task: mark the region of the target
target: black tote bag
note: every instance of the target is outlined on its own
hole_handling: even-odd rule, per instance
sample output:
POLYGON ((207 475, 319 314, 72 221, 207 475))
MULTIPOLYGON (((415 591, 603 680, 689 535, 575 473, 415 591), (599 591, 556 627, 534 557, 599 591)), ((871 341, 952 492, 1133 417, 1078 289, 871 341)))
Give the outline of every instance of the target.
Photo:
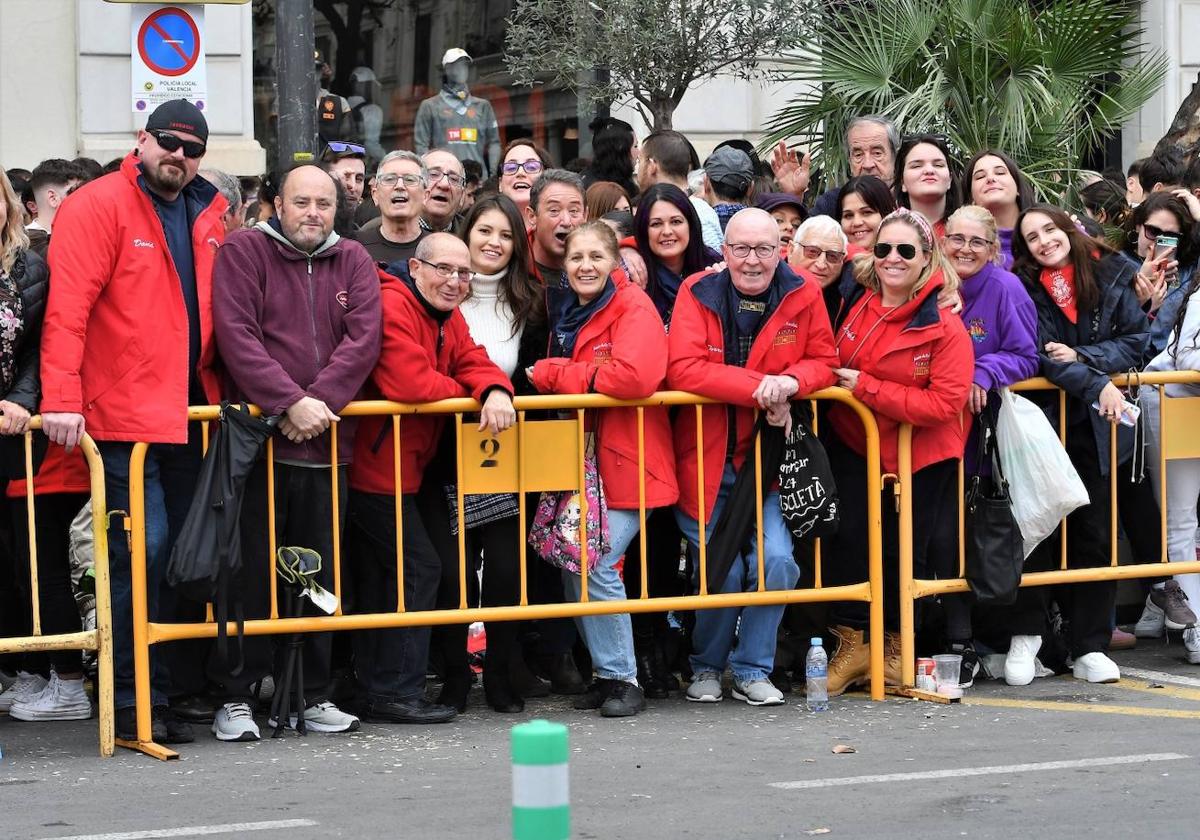
POLYGON ((995 416, 986 408, 979 416, 978 452, 977 465, 980 469, 989 457, 993 469, 991 487, 986 489, 979 474, 971 477, 965 500, 966 579, 978 603, 1003 606, 1014 603, 1017 597, 1024 561, 1023 537, 1013 515, 1007 482, 1004 476, 995 439, 995 416))

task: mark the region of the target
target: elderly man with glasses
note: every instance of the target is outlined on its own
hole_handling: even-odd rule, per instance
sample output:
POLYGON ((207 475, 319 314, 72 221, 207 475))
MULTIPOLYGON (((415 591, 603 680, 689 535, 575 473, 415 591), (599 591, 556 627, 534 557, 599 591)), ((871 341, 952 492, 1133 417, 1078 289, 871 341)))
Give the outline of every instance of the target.
POLYGON ((459 220, 458 215, 462 207, 466 181, 463 164, 451 153, 443 150, 433 150, 423 155, 422 159, 428 178, 428 190, 420 224, 423 228, 432 232, 443 232, 452 231, 459 220))
POLYGON ((405 266, 414 255, 420 241, 429 233, 421 223, 429 191, 429 175, 421 158, 411 151, 399 150, 390 152, 382 159, 372 182, 372 199, 380 211, 380 217, 374 222, 366 224, 357 232, 356 237, 375 262, 390 266, 397 263, 405 266))
MULTIPOLYGON (((668 387, 709 397, 723 403, 702 408, 704 500, 697 493, 699 466, 696 420, 691 412, 681 412, 674 423, 680 496, 675 518, 694 552, 698 550, 700 507, 703 500, 706 541, 728 500, 739 470, 744 469, 752 443, 756 409, 766 412, 771 425, 791 427, 790 402, 834 383, 833 368, 837 362, 831 329, 818 284, 797 276, 780 258, 780 234, 775 220, 762 209, 746 208, 733 216, 726 228, 723 254, 727 269, 702 272, 685 281, 676 300, 669 337, 668 387)), ((704 610, 696 613, 691 664, 694 676, 686 697, 693 702, 719 702, 723 696, 721 678, 727 666, 733 671, 733 698, 758 706, 783 703, 783 695, 768 679, 773 668, 777 631, 784 605, 704 610)), ((762 515, 765 589, 792 589, 799 577, 790 534, 781 514, 778 491, 765 494, 762 515)), ((757 541, 751 536, 717 591, 726 592, 754 591, 758 586, 757 541)))

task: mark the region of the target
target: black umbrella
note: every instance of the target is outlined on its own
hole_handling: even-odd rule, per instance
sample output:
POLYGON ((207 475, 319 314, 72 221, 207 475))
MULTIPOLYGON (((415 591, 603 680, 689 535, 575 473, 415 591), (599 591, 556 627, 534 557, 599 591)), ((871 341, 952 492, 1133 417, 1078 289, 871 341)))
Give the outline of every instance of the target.
MULTIPOLYGON (((231 598, 230 582, 237 579, 242 567, 239 521, 246 481, 278 419, 274 417, 263 419, 253 417, 244 403, 239 407, 224 403, 198 475, 195 495, 182 529, 174 544, 167 569, 167 582, 184 597, 200 602, 214 601, 218 626, 218 653, 226 658, 226 624, 231 598)), ((242 621, 240 601, 236 606, 240 638, 242 621)))

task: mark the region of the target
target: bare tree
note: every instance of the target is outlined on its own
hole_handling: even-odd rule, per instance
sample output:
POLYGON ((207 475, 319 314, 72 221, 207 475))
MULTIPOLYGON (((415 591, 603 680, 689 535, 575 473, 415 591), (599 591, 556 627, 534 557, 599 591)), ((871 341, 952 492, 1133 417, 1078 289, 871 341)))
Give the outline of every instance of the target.
POLYGON ((505 61, 517 84, 545 83, 570 88, 594 104, 633 100, 646 123, 656 129, 671 128, 674 112, 688 89, 696 82, 723 73, 749 78, 761 75, 760 59, 781 55, 797 47, 805 39, 808 18, 817 0, 518 0, 508 22, 505 61))

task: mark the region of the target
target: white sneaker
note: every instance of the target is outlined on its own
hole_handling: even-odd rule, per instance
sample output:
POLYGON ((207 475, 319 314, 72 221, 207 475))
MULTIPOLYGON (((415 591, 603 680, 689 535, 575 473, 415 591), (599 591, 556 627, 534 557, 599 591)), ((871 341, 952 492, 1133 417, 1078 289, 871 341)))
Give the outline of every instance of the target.
POLYGON ((711 671, 703 671, 695 674, 686 692, 686 697, 688 701, 711 703, 720 702, 723 698, 721 679, 721 675, 711 671))
POLYGON ((223 741, 237 742, 256 741, 260 739, 260 731, 254 720, 249 704, 243 702, 225 703, 215 714, 211 730, 218 740, 223 741))
POLYGON ((1200 665, 1200 628, 1190 628, 1183 631, 1183 641, 1186 652, 1187 661, 1191 664, 1195 664, 1200 665))
MULTIPOLYGON (((326 701, 308 707, 304 712, 306 728, 314 732, 335 733, 358 730, 360 726, 360 720, 355 716, 342 711, 333 703, 326 701)), ((297 724, 297 715, 292 712, 287 723, 288 728, 295 729, 297 724)), ((277 724, 276 718, 270 718, 267 723, 274 728, 277 724)))
POLYGON ((59 678, 57 673, 51 672, 51 678, 41 692, 16 699, 9 710, 9 715, 14 719, 25 721, 77 720, 85 720, 91 717, 92 706, 84 688, 83 679, 64 680, 59 678))
POLYGON ((1153 603, 1152 597, 1148 595, 1146 599, 1143 611, 1134 628, 1134 635, 1138 638, 1146 638, 1151 639, 1162 638, 1166 629, 1166 618, 1165 611, 1153 603))
POLYGON ((0 711, 9 711, 17 700, 27 700, 41 693, 48 686, 48 681, 39 674, 20 671, 16 680, 7 690, 0 694, 0 711))
POLYGON ((1042 636, 1024 635, 1016 635, 1011 638, 1010 647, 1005 660, 1004 671, 1004 679, 1008 685, 1017 686, 1024 686, 1030 684, 1036 675, 1035 658, 1042 644, 1042 636))
POLYGON ((782 692, 767 679, 760 679, 742 683, 735 678, 732 693, 733 698, 753 706, 772 705, 784 704, 785 700, 782 692))
POLYGON ((1076 679, 1086 680, 1091 683, 1110 683, 1117 682, 1120 678, 1119 667, 1106 654, 1097 651, 1086 654, 1075 660, 1073 667, 1073 674, 1076 679))

